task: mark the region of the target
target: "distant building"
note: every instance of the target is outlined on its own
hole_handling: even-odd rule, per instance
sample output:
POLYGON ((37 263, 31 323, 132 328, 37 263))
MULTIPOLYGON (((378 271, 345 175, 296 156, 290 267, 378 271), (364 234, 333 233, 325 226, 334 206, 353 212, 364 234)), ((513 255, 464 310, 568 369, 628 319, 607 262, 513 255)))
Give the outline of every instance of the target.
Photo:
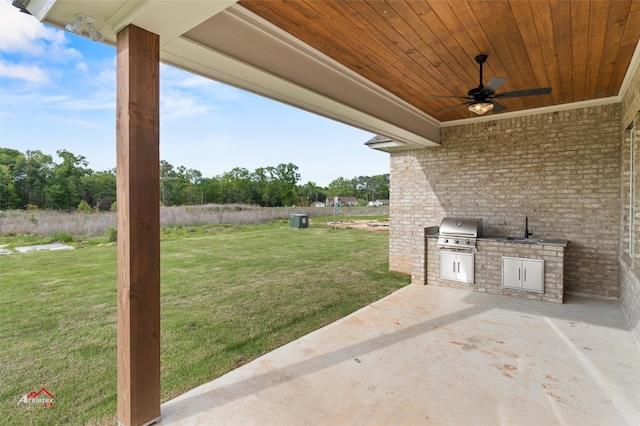
MULTIPOLYGON (((338 205, 342 207, 345 206, 357 206, 358 202, 356 197, 338 197, 338 205)), ((334 205, 335 197, 327 197, 326 202, 327 203, 325 203, 327 207, 333 207, 334 205)))

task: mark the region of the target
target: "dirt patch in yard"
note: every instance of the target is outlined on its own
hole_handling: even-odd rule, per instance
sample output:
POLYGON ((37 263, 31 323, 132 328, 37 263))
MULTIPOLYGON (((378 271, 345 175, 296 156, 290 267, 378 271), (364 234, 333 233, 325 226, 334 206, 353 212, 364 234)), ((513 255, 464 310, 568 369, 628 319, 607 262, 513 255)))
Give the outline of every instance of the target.
POLYGON ((375 232, 389 232, 389 221, 356 220, 345 220, 336 222, 330 221, 324 223, 329 226, 334 226, 338 228, 347 228, 365 230, 375 232))

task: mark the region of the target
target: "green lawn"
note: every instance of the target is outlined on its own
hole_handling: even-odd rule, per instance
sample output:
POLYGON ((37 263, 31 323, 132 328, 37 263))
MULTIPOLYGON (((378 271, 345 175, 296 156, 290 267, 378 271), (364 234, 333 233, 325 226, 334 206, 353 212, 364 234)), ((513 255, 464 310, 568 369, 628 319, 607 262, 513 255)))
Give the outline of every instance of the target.
MULTIPOLYGON (((290 229, 286 220, 258 226, 163 229, 162 254, 162 397, 165 401, 210 380, 271 350, 360 308, 407 284, 410 277, 388 272, 388 234, 327 227, 313 224, 307 229, 290 229)), ((91 244, 74 251, 44 252, 0 256, 0 424, 115 424, 116 396, 116 246, 91 244), (17 403, 23 394, 45 388, 54 395, 53 407, 17 403)))

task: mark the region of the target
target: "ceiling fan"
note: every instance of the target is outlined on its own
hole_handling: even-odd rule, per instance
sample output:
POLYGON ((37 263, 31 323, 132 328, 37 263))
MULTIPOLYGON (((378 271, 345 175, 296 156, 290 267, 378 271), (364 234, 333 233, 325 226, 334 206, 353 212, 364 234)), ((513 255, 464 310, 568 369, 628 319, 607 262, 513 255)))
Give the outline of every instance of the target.
POLYGON ((508 80, 505 78, 495 77, 490 79, 486 85, 483 85, 483 65, 487 59, 487 55, 482 54, 475 57, 475 61, 479 64, 479 69, 480 75, 479 82, 479 86, 468 91, 467 96, 428 96, 428 98, 442 98, 465 99, 466 101, 462 103, 438 112, 438 114, 444 113, 464 105, 468 105, 468 109, 476 114, 481 115, 491 110, 495 113, 503 112, 506 108, 495 100, 496 99, 551 94, 551 87, 530 89, 498 93, 494 93, 508 80))

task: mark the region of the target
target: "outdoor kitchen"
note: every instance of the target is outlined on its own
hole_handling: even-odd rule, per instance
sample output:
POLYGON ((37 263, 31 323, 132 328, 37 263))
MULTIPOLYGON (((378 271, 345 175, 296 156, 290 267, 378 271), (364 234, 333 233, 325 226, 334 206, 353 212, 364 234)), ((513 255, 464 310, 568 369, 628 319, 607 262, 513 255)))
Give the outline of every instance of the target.
POLYGON ((592 295, 597 297, 614 298, 619 296, 618 256, 628 250, 621 242, 630 232, 619 223, 621 198, 621 175, 629 167, 620 165, 620 110, 618 105, 602 105, 594 107, 480 122, 442 128, 442 147, 391 152, 391 190, 390 269, 411 274, 413 283, 483 290, 488 293, 509 294, 529 299, 563 301, 565 295, 592 295), (438 228, 445 217, 482 218, 482 227, 476 241, 473 283, 440 278, 440 249, 437 245, 438 238, 424 238, 435 233, 424 228, 438 228), (525 259, 532 258, 544 261, 544 293, 502 286, 502 257, 525 259), (531 235, 525 240, 526 217, 531 235))
POLYGON ((561 239, 532 238, 528 226, 528 218, 525 219, 523 236, 503 236, 487 235, 483 227, 483 219, 477 218, 444 217, 439 227, 430 227, 425 229, 426 267, 426 284, 457 288, 559 303, 563 303, 564 287, 564 253, 569 241, 561 239))

